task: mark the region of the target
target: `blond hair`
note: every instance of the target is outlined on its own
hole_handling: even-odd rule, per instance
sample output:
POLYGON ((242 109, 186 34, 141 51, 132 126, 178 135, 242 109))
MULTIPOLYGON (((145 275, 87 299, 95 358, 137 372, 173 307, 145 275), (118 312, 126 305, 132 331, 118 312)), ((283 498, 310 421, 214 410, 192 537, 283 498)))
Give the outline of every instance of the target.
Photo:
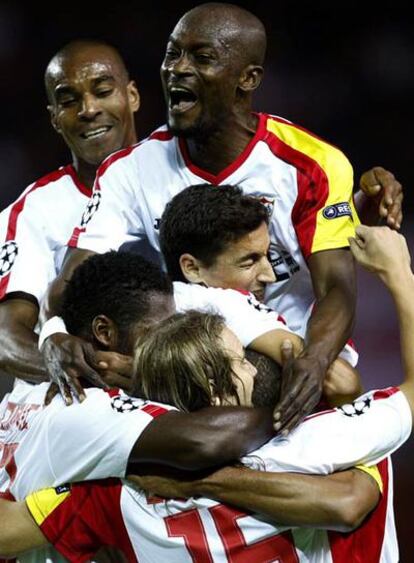
POLYGON ((184 411, 192 411, 212 405, 216 398, 222 400, 230 396, 238 397, 236 387, 233 380, 232 362, 223 345, 221 337, 225 324, 222 316, 190 311, 183 314, 176 314, 149 328, 137 338, 135 353, 136 394, 144 398, 170 404, 184 411))

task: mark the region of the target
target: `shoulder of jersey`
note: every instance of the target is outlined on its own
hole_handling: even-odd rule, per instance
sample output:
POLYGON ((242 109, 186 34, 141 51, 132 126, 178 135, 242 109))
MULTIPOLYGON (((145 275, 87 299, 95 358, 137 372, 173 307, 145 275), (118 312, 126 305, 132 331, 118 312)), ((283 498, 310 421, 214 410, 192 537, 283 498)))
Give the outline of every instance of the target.
POLYGON ((128 157, 134 158, 134 156, 139 154, 143 151, 145 151, 156 142, 157 144, 172 140, 174 136, 168 129, 165 124, 157 129, 147 137, 139 142, 130 146, 115 152, 107 157, 100 166, 98 170, 98 176, 102 176, 106 170, 116 162, 126 162, 130 159, 128 157))
POLYGON ((293 123, 281 117, 268 114, 265 126, 266 132, 265 139, 272 151, 285 154, 288 161, 291 158, 295 160, 293 152, 296 156, 301 154, 315 161, 319 162, 325 160, 346 160, 346 158, 340 149, 318 136, 303 127, 293 123))

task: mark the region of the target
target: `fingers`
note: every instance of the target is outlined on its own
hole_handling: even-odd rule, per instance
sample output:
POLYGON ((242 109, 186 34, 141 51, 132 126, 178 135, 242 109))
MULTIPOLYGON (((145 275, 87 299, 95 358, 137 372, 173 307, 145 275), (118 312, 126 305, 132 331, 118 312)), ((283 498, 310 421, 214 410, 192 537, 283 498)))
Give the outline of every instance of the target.
POLYGON ((45 397, 44 405, 46 406, 50 404, 53 399, 59 392, 59 386, 55 383, 51 383, 45 397))
POLYGON ((371 169, 363 174, 360 179, 360 187, 367 196, 372 197, 378 195, 381 191, 382 187, 375 174, 375 169, 371 169))
POLYGON ((281 345, 281 353, 282 363, 283 365, 294 358, 294 349, 292 341, 288 339, 284 339, 281 345))
POLYGON ((321 389, 316 384, 306 385, 297 385, 291 388, 275 408, 274 425, 275 430, 285 435, 295 428, 304 417, 308 415, 317 404, 321 395, 321 389))
POLYGON ((305 417, 309 415, 318 403, 319 399, 317 401, 313 395, 312 395, 303 403, 299 409, 293 408, 285 413, 285 417, 280 426, 279 433, 284 436, 288 435, 305 417))
POLYGON ((129 393, 133 391, 133 387, 134 379, 128 376, 123 376, 118 373, 110 371, 105 371, 101 375, 102 379, 107 386, 112 387, 120 388, 129 393))
POLYGON ((386 215, 382 215, 387 217, 387 225, 394 229, 400 229, 402 222, 403 215, 402 210, 403 193, 401 191, 396 197, 388 206, 387 210, 386 215))
POLYGON ((86 397, 84 390, 79 380, 78 376, 78 372, 73 369, 68 368, 66 372, 66 384, 69 388, 71 395, 76 398, 81 403, 86 397))

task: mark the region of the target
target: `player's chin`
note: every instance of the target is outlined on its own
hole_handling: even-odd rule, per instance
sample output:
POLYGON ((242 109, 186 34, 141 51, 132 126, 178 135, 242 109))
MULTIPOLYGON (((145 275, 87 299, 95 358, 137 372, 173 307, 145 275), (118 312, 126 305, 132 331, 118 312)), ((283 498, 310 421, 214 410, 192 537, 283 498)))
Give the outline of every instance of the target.
POLYGON ((261 290, 251 290, 251 294, 252 292, 254 296, 259 302, 264 302, 265 294, 265 290, 263 289, 259 289, 261 290))

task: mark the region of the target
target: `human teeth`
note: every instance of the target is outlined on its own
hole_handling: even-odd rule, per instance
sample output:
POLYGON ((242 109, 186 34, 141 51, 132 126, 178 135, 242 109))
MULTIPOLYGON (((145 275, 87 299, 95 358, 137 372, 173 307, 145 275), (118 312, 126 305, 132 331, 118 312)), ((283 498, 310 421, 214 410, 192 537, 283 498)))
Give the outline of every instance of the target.
POLYGON ((109 127, 101 127, 101 128, 91 131, 86 132, 83 134, 84 138, 88 138, 95 137, 102 134, 106 133, 109 129, 109 127))

